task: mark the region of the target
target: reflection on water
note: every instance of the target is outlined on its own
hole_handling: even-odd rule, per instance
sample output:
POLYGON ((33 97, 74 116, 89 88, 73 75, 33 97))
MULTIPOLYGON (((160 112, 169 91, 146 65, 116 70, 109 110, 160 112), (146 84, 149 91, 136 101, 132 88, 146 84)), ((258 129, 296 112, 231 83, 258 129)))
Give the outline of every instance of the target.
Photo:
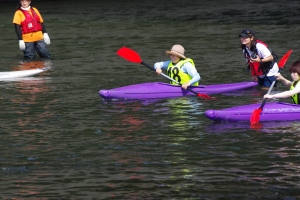
POLYGON ((30 70, 37 69, 46 69, 48 70, 32 77, 27 77, 7 79, 3 79, 1 87, 6 91, 2 93, 7 101, 3 105, 3 111, 10 113, 4 117, 11 120, 6 125, 3 130, 8 133, 11 133, 15 136, 19 136, 23 132, 39 133, 39 126, 34 125, 39 123, 39 121, 49 117, 49 111, 47 111, 47 106, 41 106, 41 102, 45 100, 43 95, 51 92, 49 85, 51 78, 46 75, 51 68, 51 61, 20 61, 17 66, 12 66, 12 71, 30 70))
POLYGON ((9 104, 10 104, 9 110, 15 110, 15 114, 11 113, 14 116, 13 119, 18 121, 18 127, 14 126, 6 130, 9 132, 13 132, 15 129, 27 132, 27 131, 32 132, 38 132, 37 128, 31 125, 39 123, 39 121, 49 117, 49 113, 48 109, 46 105, 41 105, 41 101, 45 101, 43 94, 51 92, 49 87, 48 83, 50 79, 43 77, 28 77, 26 78, 22 78, 22 80, 12 82, 11 88, 8 90, 14 90, 14 96, 10 100, 9 104))
MULTIPOLYGON (((35 76, 11 81, 1 81, 0 146, 0 199, 274 199, 299 199, 299 126, 297 122, 263 123, 261 129, 251 129, 249 123, 213 123, 204 116, 205 109, 218 109, 260 102, 265 92, 255 88, 235 93, 213 95, 219 99, 213 101, 200 99, 195 96, 147 101, 104 102, 97 93, 100 89, 117 87, 140 83, 167 81, 144 67, 127 62, 115 54, 122 45, 136 49, 145 61, 150 64, 166 59, 165 51, 178 42, 186 48, 186 54, 193 59, 201 75, 203 85, 246 81, 251 78, 247 72, 237 35, 244 27, 250 27, 258 32, 258 37, 267 42, 278 55, 283 55, 288 49, 295 49, 285 66, 297 59, 299 23, 298 1, 241 1, 237 0, 221 1, 139 1, 100 1, 96 0, 69 2, 61 1, 33 1, 34 5, 42 12, 51 40, 51 60, 22 61, 23 55, 18 49, 18 43, 11 21, 16 5, 12 3, 2 3, 0 7, 0 47, 0 71, 12 71, 48 67, 47 71, 35 76)), ((286 89, 280 84, 272 92, 279 92, 286 89)), ((284 69, 283 74, 288 77, 288 71, 284 69)))
POLYGON ((288 133, 296 132, 300 130, 300 125, 298 122, 292 121, 287 121, 277 122, 279 121, 274 122, 270 121, 271 122, 265 122, 259 123, 255 126, 251 126, 249 122, 211 122, 209 125, 208 123, 206 129, 208 133, 215 134, 222 134, 230 132, 233 133, 237 133, 246 132, 246 130, 253 130, 258 132, 256 133, 277 133, 281 134, 288 133))
POLYGON ((37 69, 42 69, 46 68, 47 69, 51 69, 52 63, 50 60, 40 61, 41 60, 34 61, 36 60, 32 60, 28 61, 21 61, 17 66, 13 66, 12 69, 12 71, 28 70, 37 69))
POLYGON ((169 129, 179 131, 185 131, 190 129, 197 125, 194 121, 193 117, 203 114, 203 112, 201 108, 202 104, 197 101, 197 97, 191 98, 186 97, 182 98, 172 99, 168 100, 168 104, 166 105, 169 109, 166 117, 170 119, 168 124, 169 128, 169 129))

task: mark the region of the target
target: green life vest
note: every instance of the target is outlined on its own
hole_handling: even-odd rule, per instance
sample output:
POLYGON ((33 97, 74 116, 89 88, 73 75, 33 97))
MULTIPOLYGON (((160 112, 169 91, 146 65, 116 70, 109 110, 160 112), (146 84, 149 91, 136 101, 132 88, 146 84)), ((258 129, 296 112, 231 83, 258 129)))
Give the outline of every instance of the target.
MULTIPOLYGON (((188 58, 180 61, 175 65, 171 62, 170 63, 168 66, 167 70, 168 76, 177 81, 181 84, 183 84, 188 82, 193 78, 188 74, 184 73, 182 69, 181 69, 184 64, 188 62, 190 62, 195 68, 195 65, 192 59, 188 58)), ((194 86, 198 86, 198 82, 194 84, 192 85, 194 86)), ((176 84, 177 86, 177 83, 170 81, 171 84, 176 84)))
MULTIPOLYGON (((298 93, 296 94, 291 97, 293 101, 295 104, 299 104, 300 103, 299 98, 299 94, 298 93)), ((290 90, 294 89, 296 86, 297 85, 300 83, 300 81, 296 81, 298 82, 293 82, 290 88, 290 90), (295 83, 295 87, 294 85, 295 83)))

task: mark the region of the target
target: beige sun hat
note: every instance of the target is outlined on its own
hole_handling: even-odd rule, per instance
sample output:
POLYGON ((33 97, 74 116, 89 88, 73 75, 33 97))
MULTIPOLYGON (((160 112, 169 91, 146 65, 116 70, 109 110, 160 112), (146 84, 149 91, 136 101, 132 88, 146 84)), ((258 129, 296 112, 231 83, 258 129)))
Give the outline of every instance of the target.
POLYGON ((169 55, 173 55, 177 56, 181 58, 185 58, 183 59, 187 58, 184 56, 184 51, 185 51, 184 47, 178 44, 176 45, 174 45, 171 50, 172 51, 166 51, 166 54, 169 55))

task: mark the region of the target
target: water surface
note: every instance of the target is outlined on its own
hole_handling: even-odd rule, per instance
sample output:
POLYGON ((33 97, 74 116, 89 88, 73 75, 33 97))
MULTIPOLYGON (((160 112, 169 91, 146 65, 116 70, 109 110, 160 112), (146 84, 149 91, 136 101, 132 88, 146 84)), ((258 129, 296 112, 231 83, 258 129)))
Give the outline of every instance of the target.
MULTIPOLYGON (((51 67, 48 71, 37 76, 16 81, 1 82, 1 138, 0 143, 1 199, 273 199, 300 199, 299 174, 299 133, 300 127, 298 122, 263 123, 262 129, 251 129, 248 123, 215 123, 203 116, 207 109, 218 109, 260 102, 265 91, 256 88, 227 95, 219 94, 217 101, 205 101, 194 96, 150 101, 128 101, 106 102, 99 97, 98 91, 138 83, 158 81, 167 82, 147 68, 124 60, 116 55, 116 50, 125 45, 137 51, 145 62, 149 64, 167 59, 165 52, 175 44, 181 44, 185 47, 187 56, 193 58, 201 75, 201 84, 229 83, 250 80, 239 44, 238 34, 244 28, 249 27, 256 30, 258 37, 267 43, 280 57, 290 49, 294 50, 285 67, 284 75, 289 76, 287 67, 298 58, 299 48, 299 2, 291 0, 278 2, 263 0, 254 0, 246 2, 236 0, 222 1, 108 1, 33 1, 32 5, 37 7, 42 14, 51 40, 49 48, 52 57, 50 61, 37 59, 29 65, 22 63, 22 54, 18 49, 18 41, 11 23, 16 4, 12 3, 1 3, 0 36, 0 71, 9 71, 29 67, 51 67)), ((285 91, 284 87, 280 85, 273 92, 285 91)), ((281 101, 290 102, 290 98, 281 101)))

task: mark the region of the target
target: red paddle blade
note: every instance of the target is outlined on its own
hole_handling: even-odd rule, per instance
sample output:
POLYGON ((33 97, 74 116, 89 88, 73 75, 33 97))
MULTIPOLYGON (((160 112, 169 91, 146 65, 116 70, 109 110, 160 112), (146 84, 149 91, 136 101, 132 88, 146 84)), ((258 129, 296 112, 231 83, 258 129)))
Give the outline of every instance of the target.
POLYGON ((124 47, 120 48, 117 52, 117 55, 121 56, 123 58, 128 61, 137 63, 141 63, 142 61, 138 53, 131 49, 126 47, 124 47))
POLYGON ((251 126, 259 122, 261 111, 262 113, 262 108, 257 108, 259 109, 255 109, 252 114, 250 118, 250 122, 251 126))
POLYGON ((252 125, 251 124, 250 128, 255 130, 259 130, 264 126, 260 123, 257 123, 252 125))
POLYGON ((289 57, 292 52, 292 49, 288 51, 281 59, 278 63, 279 68, 283 68, 283 67, 287 61, 289 57))
POLYGON ((203 98, 203 99, 207 99, 208 100, 213 98, 209 96, 210 95, 197 93, 197 96, 203 98))

